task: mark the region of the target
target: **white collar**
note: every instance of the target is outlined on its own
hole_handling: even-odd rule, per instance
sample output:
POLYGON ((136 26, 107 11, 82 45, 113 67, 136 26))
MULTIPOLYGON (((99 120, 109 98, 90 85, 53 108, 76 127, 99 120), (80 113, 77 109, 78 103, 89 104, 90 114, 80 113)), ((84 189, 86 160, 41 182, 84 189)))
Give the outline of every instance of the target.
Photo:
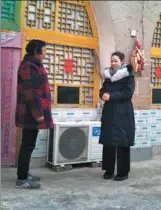
POLYGON ((128 67, 123 67, 125 68, 120 69, 112 76, 111 76, 109 68, 105 69, 104 72, 104 77, 109 79, 112 81, 110 82, 115 82, 124 78, 128 76, 129 76, 129 72, 127 68, 128 67))

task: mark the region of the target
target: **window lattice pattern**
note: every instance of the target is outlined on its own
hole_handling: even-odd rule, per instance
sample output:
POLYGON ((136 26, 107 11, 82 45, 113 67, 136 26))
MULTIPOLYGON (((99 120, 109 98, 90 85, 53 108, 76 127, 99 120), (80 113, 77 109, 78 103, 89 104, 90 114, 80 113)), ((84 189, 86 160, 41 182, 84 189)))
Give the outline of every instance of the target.
POLYGON ((82 105, 92 105, 93 103, 93 97, 94 75, 94 56, 92 52, 92 50, 88 49, 72 47, 67 46, 55 45, 48 44, 47 47, 47 52, 46 57, 44 61, 44 65, 48 73, 49 83, 50 81, 51 87, 51 91, 53 94, 54 90, 54 83, 65 84, 74 84, 82 86, 82 105), (72 58, 74 61, 74 70, 72 74, 67 74, 64 70, 64 60, 68 58, 72 58))
POLYGON ((85 105, 92 105, 93 103, 93 87, 83 87, 82 90, 82 104, 85 105))
POLYGON ((58 23, 58 31, 60 32, 74 34, 74 35, 87 36, 91 37, 93 36, 90 21, 87 14, 85 6, 82 0, 80 0, 74 1, 74 4, 68 2, 62 1, 48 0, 44 1, 30 0, 25 0, 25 27, 32 28, 49 30, 54 31, 55 29, 55 24, 58 23), (56 17, 56 4, 60 5, 59 6, 58 17, 56 17), (83 4, 75 4, 76 2, 81 3, 83 4))
POLYGON ((85 6, 68 3, 61 1, 59 3, 59 8, 58 27, 58 31, 66 33, 71 33, 77 35, 88 36, 92 36, 92 32, 91 25, 89 20, 88 15, 86 11, 85 6))
POLYGON ((1 14, 2 21, 11 22, 9 21, 14 21, 15 19, 15 9, 16 5, 15 4, 15 0, 10 1, 8 0, 5 0, 1 1, 1 11, 2 9, 1 14))
POLYGON ((54 85, 50 85, 51 98, 51 103, 54 104, 54 85))
POLYGON ((152 58, 151 61, 151 82, 153 85, 154 86, 161 86, 161 79, 157 78, 156 75, 156 66, 159 66, 157 65, 161 66, 161 58, 152 58))
POLYGON ((30 28, 43 29, 50 30, 54 30, 55 26, 55 4, 56 2, 51 0, 41 1, 31 0, 33 1, 25 1, 26 5, 25 10, 25 26, 30 28))
POLYGON ((152 47, 159 48, 161 48, 161 12, 160 14, 160 21, 157 22, 157 25, 154 32, 153 38, 152 47))

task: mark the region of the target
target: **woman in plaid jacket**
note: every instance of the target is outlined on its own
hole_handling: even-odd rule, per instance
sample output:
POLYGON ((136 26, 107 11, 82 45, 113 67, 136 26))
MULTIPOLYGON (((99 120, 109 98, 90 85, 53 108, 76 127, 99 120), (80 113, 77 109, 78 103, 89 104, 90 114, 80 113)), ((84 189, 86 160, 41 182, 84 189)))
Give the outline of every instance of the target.
POLYGON ((46 71, 42 63, 46 53, 46 45, 44 41, 38 40, 31 40, 28 44, 26 48, 27 53, 24 58, 20 65, 18 70, 17 87, 17 95, 16 118, 16 126, 22 128, 22 142, 19 155, 18 165, 18 169, 17 173, 18 177, 16 184, 16 188, 40 188, 40 185, 35 182, 40 180, 40 179, 29 174, 29 166, 31 155, 34 149, 39 129, 49 129, 53 127, 53 124, 51 112, 51 95, 46 71))

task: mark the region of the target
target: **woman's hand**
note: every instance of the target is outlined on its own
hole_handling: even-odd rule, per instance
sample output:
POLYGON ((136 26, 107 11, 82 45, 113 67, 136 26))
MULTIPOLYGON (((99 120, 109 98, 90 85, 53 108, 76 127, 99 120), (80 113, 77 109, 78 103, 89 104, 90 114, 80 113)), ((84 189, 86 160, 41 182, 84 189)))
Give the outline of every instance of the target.
POLYGON ((110 99, 110 94, 108 93, 104 93, 102 97, 102 100, 105 101, 109 101, 110 99))

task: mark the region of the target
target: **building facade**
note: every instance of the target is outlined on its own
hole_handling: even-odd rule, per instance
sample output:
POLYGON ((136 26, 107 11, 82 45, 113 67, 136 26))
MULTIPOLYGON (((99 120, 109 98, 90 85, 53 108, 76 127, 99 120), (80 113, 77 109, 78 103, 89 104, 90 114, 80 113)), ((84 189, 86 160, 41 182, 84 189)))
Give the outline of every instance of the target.
MULTIPOLYGON (((136 122, 138 122, 138 134, 136 136, 139 147, 143 147, 141 141, 145 142, 154 152, 160 152, 161 138, 161 134, 157 134, 159 127, 153 130, 153 137, 150 133, 139 137, 139 133, 145 128, 149 130, 156 120, 161 118, 160 110, 161 102, 153 103, 153 87, 161 91, 161 79, 156 76, 156 68, 161 65, 161 2, 157 1, 85 1, 81 0, 73 1, 12 1, 3 0, 1 5, 2 29, 1 39, 2 43, 2 73, 4 84, 2 81, 4 103, 2 113, 2 165, 15 165, 20 143, 21 131, 15 128, 13 122, 16 88, 16 77, 18 64, 25 53, 25 47, 29 40, 34 39, 41 39, 47 42, 47 54, 43 64, 47 70, 52 95, 53 117, 55 121, 63 119, 67 121, 70 120, 100 120, 101 111, 98 107, 99 96, 98 95, 101 82, 101 77, 100 72, 106 67, 110 65, 110 56, 112 52, 118 50, 124 52, 126 56, 126 62, 129 63, 130 59, 130 55, 135 45, 136 37, 131 35, 132 30, 136 31, 141 42, 145 53, 145 66, 143 75, 136 74, 136 88, 133 100, 136 112, 136 122), (62 91, 69 90, 76 96, 71 101, 63 98, 60 91, 62 91), (146 120, 143 126, 139 125, 139 122, 143 115, 146 120), (69 72, 67 66, 72 66, 69 72), (155 143, 151 144, 153 139, 155 143), (152 116, 155 111, 154 118, 152 116), (7 75, 6 67, 8 71, 7 75)), ((42 158, 46 157, 46 142, 47 134, 42 131, 33 155, 33 157, 42 158)))

